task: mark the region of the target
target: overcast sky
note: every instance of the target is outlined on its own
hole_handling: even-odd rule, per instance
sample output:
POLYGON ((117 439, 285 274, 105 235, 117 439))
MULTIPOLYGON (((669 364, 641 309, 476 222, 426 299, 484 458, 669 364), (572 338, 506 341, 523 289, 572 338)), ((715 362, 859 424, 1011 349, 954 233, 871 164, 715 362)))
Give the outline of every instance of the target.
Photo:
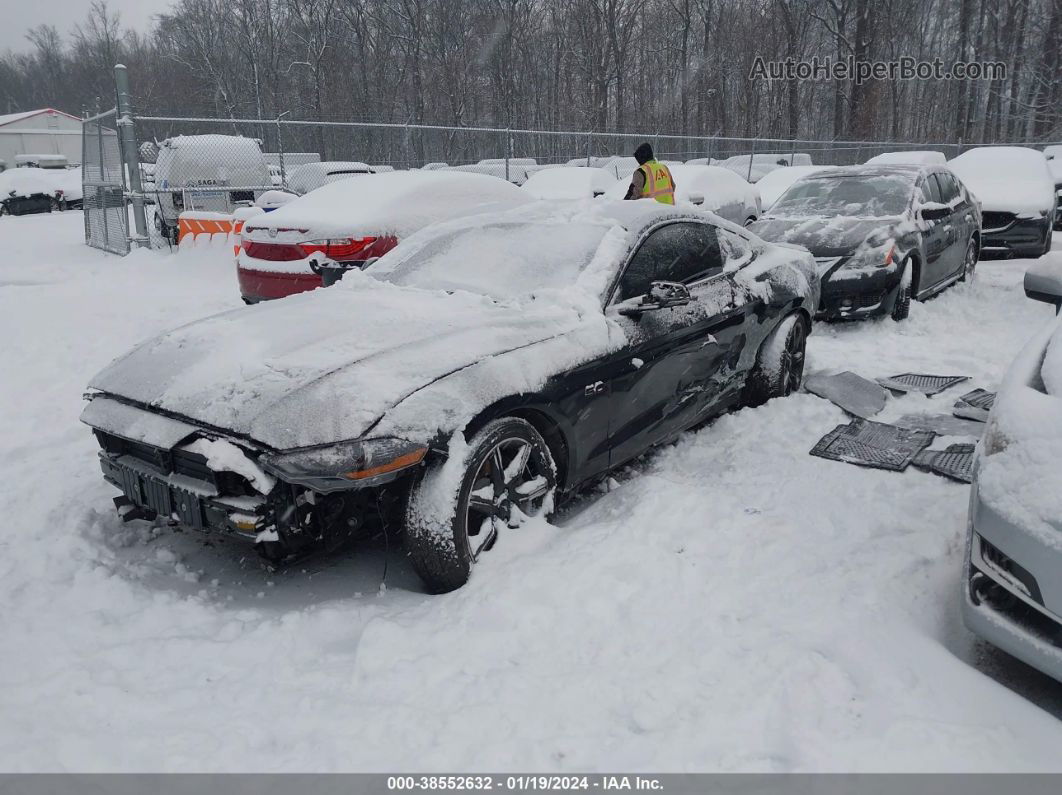
MULTIPOLYGON (((25 32, 30 28, 43 23, 54 24, 64 36, 70 32, 74 26, 84 20, 91 5, 91 0, 0 0, 0 52, 9 50, 22 51, 28 49, 29 45, 25 38, 25 32)), ((175 0, 109 0, 110 9, 119 12, 123 28, 131 28, 142 32, 149 27, 152 16, 166 10, 175 0)))

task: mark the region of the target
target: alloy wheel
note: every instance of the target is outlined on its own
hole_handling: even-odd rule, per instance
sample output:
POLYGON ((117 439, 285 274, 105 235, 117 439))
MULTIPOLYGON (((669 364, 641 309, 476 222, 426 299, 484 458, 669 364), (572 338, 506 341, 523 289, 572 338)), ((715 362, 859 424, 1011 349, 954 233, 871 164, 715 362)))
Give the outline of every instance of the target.
POLYGON ((473 480, 467 508, 466 523, 471 557, 474 562, 482 552, 490 549, 496 541, 500 528, 516 528, 526 517, 535 515, 542 507, 550 491, 550 479, 544 469, 548 465, 535 454, 530 441, 516 437, 503 440, 494 445, 481 462, 473 480))
POLYGON ((782 377, 783 395, 787 396, 800 388, 804 368, 805 354, 805 332, 803 323, 798 319, 794 324, 788 335, 785 351, 782 358, 782 377))

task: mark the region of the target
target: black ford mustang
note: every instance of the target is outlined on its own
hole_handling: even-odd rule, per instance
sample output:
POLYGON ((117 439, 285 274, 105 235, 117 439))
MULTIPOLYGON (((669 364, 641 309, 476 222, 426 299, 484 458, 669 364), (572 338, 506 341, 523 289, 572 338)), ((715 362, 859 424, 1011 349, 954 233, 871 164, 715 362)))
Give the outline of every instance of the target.
POLYGON ((819 314, 827 319, 855 319, 888 314, 898 321, 908 317, 911 299, 924 300, 971 274, 978 260, 981 241, 981 216, 979 206, 955 175, 945 167, 908 165, 866 165, 830 169, 812 174, 795 182, 750 229, 767 240, 805 246, 816 258, 823 283, 819 314))
POLYGON ((557 497, 732 406, 787 394, 801 383, 805 340, 819 296, 811 256, 793 248, 773 246, 709 214, 679 211, 649 201, 560 208, 542 205, 436 225, 410 237, 364 272, 353 272, 338 286, 210 317, 144 343, 97 375, 82 420, 95 429, 105 478, 123 493, 115 501, 124 517, 168 521, 196 529, 244 535, 275 561, 360 531, 401 524, 413 563, 430 588, 441 592, 464 584, 475 561, 526 516, 550 513, 557 497))

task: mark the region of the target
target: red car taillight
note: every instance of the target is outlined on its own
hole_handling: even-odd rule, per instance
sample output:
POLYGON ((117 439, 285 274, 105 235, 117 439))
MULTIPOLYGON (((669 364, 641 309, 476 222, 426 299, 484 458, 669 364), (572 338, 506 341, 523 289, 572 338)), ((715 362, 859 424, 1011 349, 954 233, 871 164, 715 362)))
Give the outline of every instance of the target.
POLYGON ((390 237, 381 237, 367 236, 358 238, 337 238, 305 242, 298 244, 306 257, 319 252, 328 258, 339 262, 348 261, 361 261, 380 255, 394 246, 397 241, 390 237))

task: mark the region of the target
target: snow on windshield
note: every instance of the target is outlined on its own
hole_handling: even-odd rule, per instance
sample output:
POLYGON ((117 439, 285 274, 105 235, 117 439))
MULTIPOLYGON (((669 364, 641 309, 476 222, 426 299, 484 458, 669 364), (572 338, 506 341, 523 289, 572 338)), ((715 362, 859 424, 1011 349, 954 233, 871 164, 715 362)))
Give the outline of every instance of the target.
POLYGON ((806 179, 795 184, 779 198, 771 208, 771 215, 779 217, 816 217, 841 215, 859 217, 885 217, 902 215, 906 207, 913 189, 912 177, 900 175, 861 176, 828 176, 806 179))
POLYGON ((406 257, 388 263, 387 258, 369 272, 379 278, 398 285, 432 290, 465 291, 487 295, 500 300, 527 295, 539 289, 561 288, 575 283, 583 270, 591 261, 607 229, 600 224, 580 223, 527 223, 513 222, 457 230, 440 235, 406 257))

